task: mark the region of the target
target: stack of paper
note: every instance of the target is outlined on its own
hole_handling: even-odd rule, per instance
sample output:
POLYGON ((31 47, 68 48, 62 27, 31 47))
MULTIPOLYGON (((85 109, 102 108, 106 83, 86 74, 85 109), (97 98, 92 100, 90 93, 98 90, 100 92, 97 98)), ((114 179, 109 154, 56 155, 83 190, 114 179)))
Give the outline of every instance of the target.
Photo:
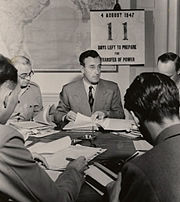
POLYGON ((97 130, 97 126, 95 122, 92 121, 91 117, 89 117, 79 113, 77 113, 76 118, 77 119, 73 122, 69 122, 63 129, 65 130, 80 129, 80 128, 84 130, 97 130))
POLYGON ((50 169, 55 170, 61 170, 65 168, 69 162, 67 159, 68 158, 75 159, 81 156, 85 156, 88 161, 89 161, 105 151, 107 149, 89 147, 85 146, 77 145, 71 145, 71 140, 69 136, 47 143, 44 143, 40 142, 28 148, 31 152, 36 152, 42 154, 46 159, 50 167, 50 169))
POLYGON ((130 131, 136 127, 137 128, 133 120, 119 119, 109 118, 105 118, 107 119, 100 120, 96 122, 96 123, 102 127, 103 127, 104 130, 121 131, 125 131, 129 132, 130 131))
POLYGON ((9 122, 10 127, 11 126, 20 132, 23 136, 25 140, 30 136, 34 136, 41 137, 53 134, 59 132, 53 129, 55 128, 51 125, 50 125, 43 123, 38 123, 34 121, 15 121, 13 122, 9 122))
POLYGON ((128 132, 132 130, 137 129, 137 128, 133 120, 120 119, 106 118, 102 120, 98 120, 92 121, 91 117, 86 116, 79 113, 77 113, 76 119, 74 122, 70 122, 62 129, 67 130, 78 129, 83 128, 81 129, 89 128, 89 130, 98 130, 98 127, 102 127, 104 130, 119 131, 126 131, 128 132))

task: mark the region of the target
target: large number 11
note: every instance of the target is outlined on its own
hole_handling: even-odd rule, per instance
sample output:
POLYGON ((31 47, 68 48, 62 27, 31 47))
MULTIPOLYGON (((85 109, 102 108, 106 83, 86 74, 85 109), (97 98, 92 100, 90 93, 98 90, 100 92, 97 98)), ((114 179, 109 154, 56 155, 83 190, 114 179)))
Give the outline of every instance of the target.
MULTIPOLYGON (((108 40, 113 40, 112 37, 112 23, 110 23, 106 24, 108 25, 108 40)), ((123 40, 128 40, 127 35, 127 22, 121 24, 123 25, 124 36, 123 40)))

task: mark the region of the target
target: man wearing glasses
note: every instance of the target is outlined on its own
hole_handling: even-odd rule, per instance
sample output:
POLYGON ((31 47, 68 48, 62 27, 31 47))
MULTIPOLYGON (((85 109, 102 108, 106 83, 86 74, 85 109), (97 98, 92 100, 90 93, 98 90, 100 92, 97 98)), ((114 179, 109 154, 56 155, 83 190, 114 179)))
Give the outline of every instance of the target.
POLYGON ((32 66, 30 60, 24 56, 16 56, 11 60, 13 65, 15 66, 18 71, 19 82, 20 82, 21 91, 19 95, 18 103, 11 117, 11 119, 19 121, 21 120, 26 121, 31 120, 37 115, 39 111, 41 111, 43 107, 42 102, 42 97, 41 92, 39 87, 36 83, 32 82, 31 83, 31 78, 34 73, 32 69, 32 66))

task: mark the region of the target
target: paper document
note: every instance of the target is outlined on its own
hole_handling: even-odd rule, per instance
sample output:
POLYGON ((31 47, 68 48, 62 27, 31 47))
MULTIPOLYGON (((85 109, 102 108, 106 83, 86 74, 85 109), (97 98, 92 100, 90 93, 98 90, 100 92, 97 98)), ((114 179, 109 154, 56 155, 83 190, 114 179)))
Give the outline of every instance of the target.
POLYGON ((9 122, 9 125, 13 126, 19 129, 19 128, 22 129, 38 129, 45 128, 49 127, 49 125, 41 123, 38 123, 34 121, 13 121, 15 122, 11 121, 13 122, 9 122))
POLYGON ((50 169, 55 170, 66 168, 66 167, 69 162, 66 158, 70 158, 75 159, 81 156, 85 156, 88 161, 89 161, 105 151, 106 151, 106 149, 90 147, 78 145, 71 145, 71 140, 69 136, 47 143, 37 143, 34 145, 28 148, 31 152, 36 152, 42 154, 46 159, 50 167, 50 169))
POLYGON ((49 153, 53 154, 57 152, 66 148, 71 145, 71 138, 68 136, 61 138, 51 142, 46 143, 40 142, 37 143, 28 148, 31 152, 44 153, 49 153))
POLYGON ((136 129, 138 129, 137 128, 134 121, 133 120, 117 119, 110 118, 106 118, 102 120, 96 120, 94 123, 91 118, 91 117, 86 116, 79 113, 77 113, 76 119, 74 122, 70 122, 62 129, 66 130, 82 128, 87 128, 91 131, 93 126, 93 130, 98 130, 98 127, 101 126, 104 130, 121 131, 130 131, 136 129))
POLYGON ((137 128, 134 121, 132 120, 120 119, 108 118, 103 119, 105 120, 100 120, 96 122, 99 125, 104 128, 104 130, 122 131, 129 131, 133 129, 137 128))
POLYGON ((9 122, 9 125, 14 128, 20 133, 22 134, 25 140, 30 136, 42 137, 57 133, 59 132, 56 130, 54 130, 54 126, 45 124, 43 123, 38 123, 34 121, 11 121, 13 122, 9 122))
POLYGON ((48 105, 34 117, 34 121, 39 123, 43 123, 49 125, 55 126, 55 122, 54 124, 51 120, 51 116, 53 116, 52 111, 55 111, 55 106, 53 105, 48 105))
POLYGON ((95 130, 97 129, 96 123, 93 122, 91 118, 91 117, 86 116, 80 113, 77 113, 76 118, 77 119, 73 122, 69 122, 63 129, 65 130, 76 129, 80 128, 84 128, 88 130, 92 130, 92 127, 94 131, 95 130))
POLYGON ((133 143, 135 147, 136 150, 141 151, 145 151, 149 150, 153 148, 153 146, 146 141, 144 140, 136 140, 138 141, 133 141, 133 143))

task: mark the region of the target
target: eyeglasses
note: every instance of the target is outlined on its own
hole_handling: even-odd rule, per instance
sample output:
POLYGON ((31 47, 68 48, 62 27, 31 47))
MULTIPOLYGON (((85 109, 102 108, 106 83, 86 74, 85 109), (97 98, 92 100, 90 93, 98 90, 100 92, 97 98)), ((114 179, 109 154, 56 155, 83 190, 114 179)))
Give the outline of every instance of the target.
POLYGON ((34 75, 34 72, 32 70, 28 73, 23 73, 18 76, 22 79, 27 79, 25 78, 30 77, 34 75))

